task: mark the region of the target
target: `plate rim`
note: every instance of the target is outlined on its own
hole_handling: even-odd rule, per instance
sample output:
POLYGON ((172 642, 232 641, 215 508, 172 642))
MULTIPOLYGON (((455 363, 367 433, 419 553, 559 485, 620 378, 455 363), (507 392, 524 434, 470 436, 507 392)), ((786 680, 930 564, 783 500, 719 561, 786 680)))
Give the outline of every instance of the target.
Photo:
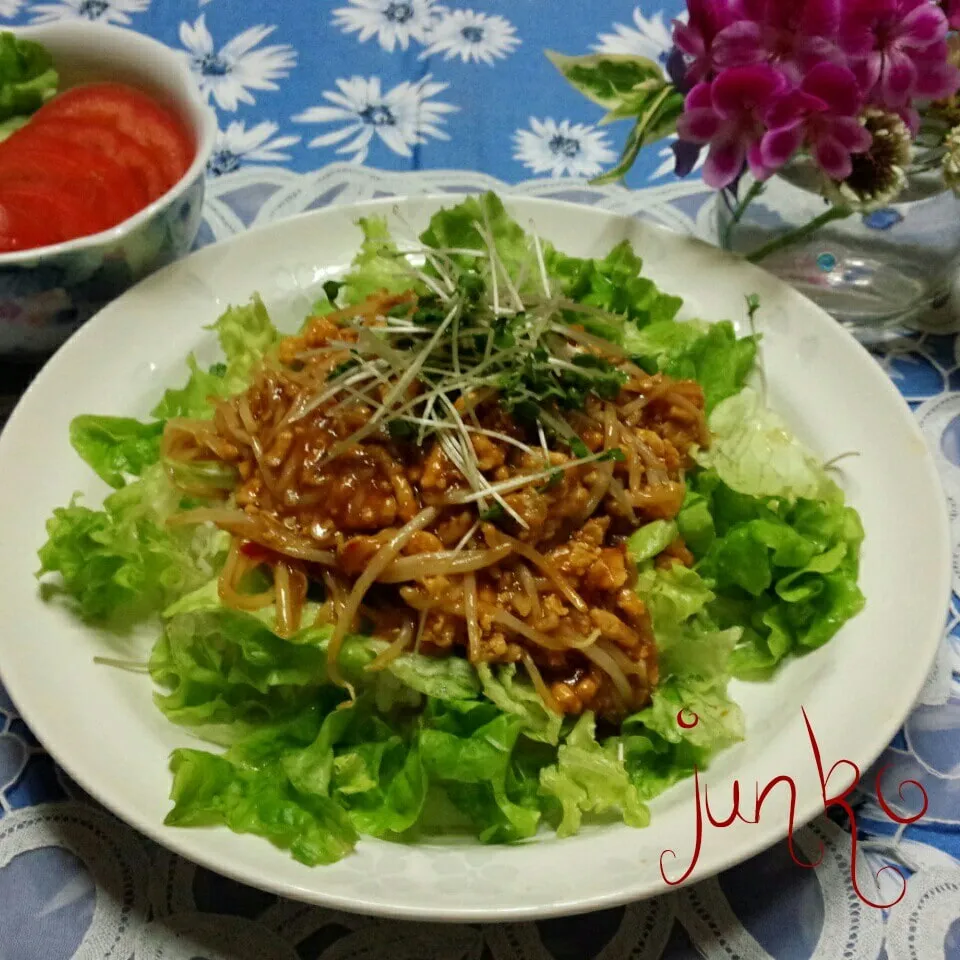
MULTIPOLYGON (((4 666, 0 662, 0 678, 23 721, 37 737, 50 757, 89 795, 123 823, 184 859, 231 879, 296 901, 372 916, 424 922, 461 923, 526 921, 573 915, 649 899, 710 878, 761 853, 786 838, 786 824, 765 827, 758 823, 745 840, 696 871, 694 879, 672 886, 639 881, 620 890, 536 905, 520 905, 506 909, 485 907, 434 908, 387 903, 303 887, 284 880, 253 877, 240 866, 222 865, 212 852, 193 850, 190 830, 175 831, 125 808, 123 803, 104 799, 82 773, 78 774, 71 759, 62 757, 36 730, 47 726, 41 717, 38 724, 23 710, 17 694, 9 687, 4 666)), ((852 334, 796 289, 762 269, 689 234, 683 234, 643 218, 570 201, 498 193, 508 210, 513 204, 565 211, 569 216, 589 212, 609 222, 626 221, 723 258, 748 274, 765 276, 767 284, 773 282, 797 307, 818 315, 819 320, 866 355, 875 389, 885 391, 901 408, 903 423, 922 445, 923 455, 916 464, 937 492, 938 520, 937 524, 941 604, 936 631, 930 623, 929 653, 917 659, 916 681, 910 684, 911 698, 905 712, 893 711, 887 723, 876 727, 871 747, 853 759, 865 772, 884 751, 915 704, 942 641, 944 614, 952 595, 952 552, 947 501, 935 458, 911 410, 895 385, 852 334)), ((208 245, 152 274, 101 310, 68 339, 47 362, 20 399, 0 434, 0 470, 5 459, 6 439, 27 415, 35 394, 43 393, 88 339, 94 339, 103 314, 114 309, 144 285, 161 283, 188 263, 213 256, 232 247, 257 242, 249 238, 284 230, 293 222, 321 220, 332 214, 355 218, 374 208, 386 212, 398 205, 448 206, 462 201, 468 195, 441 192, 375 198, 358 202, 330 205, 257 226, 215 244, 208 245)), ((798 808, 793 822, 797 831, 824 812, 822 803, 809 801, 798 808)))

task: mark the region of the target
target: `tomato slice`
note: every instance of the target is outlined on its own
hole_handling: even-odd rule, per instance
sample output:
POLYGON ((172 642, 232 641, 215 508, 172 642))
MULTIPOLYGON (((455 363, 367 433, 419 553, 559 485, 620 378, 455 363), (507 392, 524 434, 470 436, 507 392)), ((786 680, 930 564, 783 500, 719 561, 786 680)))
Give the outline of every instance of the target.
POLYGON ((65 189, 79 200, 89 212, 90 218, 101 230, 115 225, 142 208, 146 202, 146 193, 130 172, 97 153, 37 134, 19 141, 0 145, 0 182, 19 182, 46 183, 54 189, 65 189))
POLYGON ((64 117, 107 124, 136 141, 150 152, 170 183, 176 182, 190 165, 195 154, 195 145, 191 133, 175 113, 144 92, 123 84, 107 82, 88 84, 65 90, 46 103, 35 115, 31 123, 55 117, 64 117))
POLYGON ((65 190, 57 191, 42 183, 0 183, 0 250, 7 251, 37 248, 95 232, 96 226, 90 222, 82 203, 65 190))
POLYGON ((24 139, 36 133, 40 133, 96 152, 112 160, 129 171, 142 187, 147 203, 152 202, 173 185, 157 162, 152 157, 149 151, 132 138, 104 122, 82 120, 68 117, 44 117, 37 115, 27 125, 10 137, 8 142, 24 139))

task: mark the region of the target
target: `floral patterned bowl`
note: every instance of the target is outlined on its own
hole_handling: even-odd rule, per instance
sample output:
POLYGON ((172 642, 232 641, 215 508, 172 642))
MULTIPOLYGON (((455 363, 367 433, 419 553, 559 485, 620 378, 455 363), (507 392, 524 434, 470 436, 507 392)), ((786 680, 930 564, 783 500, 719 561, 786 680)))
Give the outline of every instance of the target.
POLYGON ((205 170, 216 136, 216 121, 196 86, 186 61, 161 43, 123 28, 83 22, 61 22, 14 30, 17 34, 40 42, 50 50, 61 79, 61 89, 85 82, 116 80, 144 88, 174 105, 192 130, 197 144, 196 156, 186 173, 168 192, 131 217, 107 231, 39 249, 0 254, 0 355, 36 356, 51 352, 97 311, 143 277, 189 251, 201 223, 205 170))

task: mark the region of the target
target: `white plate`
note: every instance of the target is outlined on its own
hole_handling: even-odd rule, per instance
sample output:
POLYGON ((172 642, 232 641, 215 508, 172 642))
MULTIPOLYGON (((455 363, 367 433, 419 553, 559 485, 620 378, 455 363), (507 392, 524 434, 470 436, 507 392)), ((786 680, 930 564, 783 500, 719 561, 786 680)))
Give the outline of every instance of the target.
MULTIPOLYGON (((407 846, 363 838, 354 855, 331 867, 306 868, 257 837, 234 835, 225 829, 175 829, 162 826, 170 783, 166 759, 173 748, 196 742, 152 707, 149 679, 94 665, 94 654, 146 655, 149 638, 130 646, 83 626, 58 607, 40 602, 33 574, 47 516, 79 489, 94 504, 106 491, 68 446, 68 423, 78 412, 145 416, 166 386, 183 381, 185 354, 196 349, 201 361, 215 361, 213 336, 200 328, 256 289, 287 330, 303 317, 321 282, 348 263, 359 241, 358 215, 391 212, 394 200, 328 209, 266 227, 203 251, 153 276, 104 310, 61 349, 27 393, 0 438, 0 609, 5 617, 0 642, 1 677, 25 719, 58 762, 89 792, 143 833, 210 869, 287 896, 345 909, 401 917, 450 920, 513 920, 584 911, 663 892, 661 851, 675 850, 662 861, 671 880, 682 873, 693 851, 695 807, 692 781, 679 785, 653 803, 651 827, 597 826, 563 842, 549 835, 521 845, 492 847, 458 841, 407 846)), ((843 460, 843 483, 867 530, 861 577, 867 608, 824 648, 789 664, 770 684, 733 686, 748 719, 747 741, 719 756, 701 781, 711 787, 716 818, 729 812, 733 779, 739 778, 748 809, 757 785, 787 774, 797 783, 797 824, 822 811, 821 788, 800 709, 805 708, 817 736, 825 770, 842 757, 867 767, 890 740, 921 687, 940 637, 949 590, 949 553, 944 503, 933 461, 907 408, 888 378, 860 346, 812 303, 767 274, 694 240, 600 211, 556 202, 517 199, 507 203, 517 217, 573 255, 598 256, 627 237, 644 257, 648 273, 667 290, 685 296, 687 315, 743 322, 745 293, 761 295, 762 356, 772 404, 825 459, 855 449, 861 456, 843 460)), ((782 784, 773 790, 758 824, 705 829, 694 880, 731 866, 785 836, 788 789, 782 784)), ((436 209, 457 199, 446 197, 399 202, 404 219, 419 230, 436 209)), ((849 778, 841 767, 829 785, 835 791, 849 778)))

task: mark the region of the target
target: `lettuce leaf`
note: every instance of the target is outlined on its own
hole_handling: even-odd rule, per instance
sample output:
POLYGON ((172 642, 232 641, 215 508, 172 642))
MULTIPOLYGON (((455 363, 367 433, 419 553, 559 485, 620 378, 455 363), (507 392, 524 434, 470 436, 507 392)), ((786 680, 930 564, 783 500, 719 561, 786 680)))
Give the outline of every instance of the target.
MULTIPOLYGON (((536 283, 536 258, 532 242, 526 233, 509 215, 499 197, 492 193, 469 197, 454 207, 438 211, 431 219, 427 229, 419 236, 424 245, 442 250, 460 249, 481 251, 487 249, 487 244, 477 227, 487 231, 503 264, 512 277, 518 278, 523 270, 536 283)), ((462 267, 472 269, 476 267, 476 257, 449 253, 450 260, 462 267)))
POLYGON ((714 470, 727 486, 740 493, 756 497, 779 497, 789 499, 830 499, 837 495, 836 487, 818 459, 797 440, 780 417, 764 405, 759 395, 749 387, 726 399, 714 408, 708 422, 713 437, 710 449, 697 452, 697 463, 714 470))
POLYGON ((125 486, 127 476, 140 476, 145 469, 158 461, 164 425, 162 421, 143 423, 133 418, 87 415, 81 415, 74 418, 70 425, 70 441, 76 451, 106 483, 115 488, 125 486))
POLYGON ((634 532, 627 541, 627 551, 634 564, 638 565, 649 559, 653 559, 675 540, 678 534, 678 528, 676 522, 663 520, 657 520, 648 523, 634 532))
MULTIPOLYGON (((299 712, 325 689, 337 701, 345 694, 328 683, 326 649, 332 630, 331 626, 307 627, 287 639, 273 632, 273 611, 244 612, 221 606, 214 581, 167 609, 165 629, 152 651, 149 670, 155 682, 166 692, 154 694, 157 706, 172 722, 197 728, 199 735, 215 742, 232 742, 247 735, 256 724, 277 722, 299 712)), ((474 668, 462 658, 429 658, 413 653, 402 654, 381 671, 374 673, 364 670, 389 644, 383 640, 363 635, 347 635, 337 660, 345 677, 359 689, 369 689, 384 713, 398 706, 418 706, 421 694, 439 700, 477 697, 481 687, 474 668)))
POLYGON ((347 813, 333 798, 316 793, 302 793, 294 788, 276 762, 257 767, 241 766, 224 757, 193 749, 178 749, 172 754, 171 767, 174 776, 171 795, 174 805, 165 820, 166 825, 179 826, 225 825, 235 832, 262 835, 282 849, 288 849, 297 860, 310 866, 335 862, 353 850, 358 834, 347 813))
POLYGON ((569 836, 580 829, 583 813, 602 813, 613 810, 618 811, 629 826, 644 827, 649 823, 649 813, 617 752, 617 737, 602 745, 596 741, 594 715, 587 710, 580 718, 558 751, 556 764, 542 770, 540 776, 540 793, 558 802, 562 812, 557 831, 559 837, 569 836))
POLYGON ((381 217, 360 218, 358 224, 364 236, 361 246, 351 265, 349 272, 343 277, 340 297, 344 303, 357 303, 378 292, 402 293, 416 286, 417 282, 406 261, 398 257, 398 249, 390 234, 386 219, 381 217))
POLYGON ((683 303, 682 299, 661 292, 653 281, 641 275, 643 260, 634 253, 629 241, 621 241, 603 259, 584 259, 567 256, 548 245, 545 251, 545 264, 553 286, 558 286, 563 295, 582 304, 624 317, 627 322, 612 329, 600 319, 592 320, 589 315, 577 313, 576 321, 598 335, 612 339, 628 347, 637 330, 652 324, 670 324, 683 303))
POLYGON ((524 725, 524 718, 478 702, 464 709, 456 704, 433 704, 419 737, 420 754, 425 768, 432 781, 440 785, 454 805, 473 824, 481 842, 511 842, 533 836, 542 817, 536 798, 518 788, 518 778, 513 768, 513 754, 524 725))
POLYGON ((39 552, 41 566, 37 576, 59 573, 59 581, 44 583, 44 594, 66 597, 83 620, 122 628, 161 610, 168 604, 205 581, 222 561, 223 535, 205 528, 169 528, 164 521, 179 507, 180 497, 170 484, 160 464, 148 468, 141 479, 122 488, 107 497, 99 512, 81 505, 75 497, 67 507, 58 508, 47 522, 48 539, 39 552))
POLYGON ((525 736, 552 744, 557 744, 563 719, 548 708, 530 683, 517 679, 517 665, 512 663, 493 668, 487 664, 480 664, 476 669, 482 684, 484 695, 506 713, 517 715, 523 719, 525 736))
POLYGON ((664 321, 652 323, 638 330, 627 328, 623 345, 649 372, 660 372, 677 379, 696 379, 703 389, 708 413, 721 402, 741 391, 755 364, 758 338, 754 336, 737 338, 733 325, 727 321, 713 323, 664 321))
POLYGON ((731 654, 742 633, 738 627, 721 629, 709 612, 716 595, 699 573, 679 565, 659 570, 648 564, 639 571, 636 589, 648 608, 657 640, 661 680, 652 695, 651 705, 623 721, 621 739, 626 767, 641 797, 647 800, 693 772, 694 766, 703 770, 717 751, 743 738, 743 719, 739 707, 727 696, 731 654), (681 710, 697 714, 698 723, 690 729, 680 726, 676 717, 681 710))
POLYGON ((54 66, 52 56, 46 48, 37 42, 18 37, 11 32, 5 31, 0 34, 0 121, 6 121, 16 117, 25 117, 35 112, 42 104, 56 93, 59 78, 54 66))
POLYGON ((677 521, 682 532, 688 525, 686 512, 709 513, 712 523, 708 529, 696 519, 699 535, 688 543, 698 559, 696 568, 717 594, 708 609, 721 627, 743 626, 743 636, 732 656, 731 664, 734 675, 744 679, 764 679, 788 655, 819 647, 831 639, 845 622, 862 610, 865 600, 857 584, 863 529, 857 512, 844 504, 842 493, 831 484, 828 498, 815 500, 756 497, 740 493, 726 485, 715 470, 698 472, 691 481, 694 496, 684 507, 677 521))
POLYGON ((163 420, 175 417, 203 418, 212 415, 210 397, 229 397, 241 392, 248 386, 254 369, 268 352, 279 342, 280 335, 272 323, 265 307, 258 295, 254 295, 248 305, 230 307, 208 328, 216 331, 226 362, 216 364, 208 370, 202 370, 192 355, 186 359, 191 375, 183 387, 166 389, 162 399, 152 412, 153 417, 163 420))

